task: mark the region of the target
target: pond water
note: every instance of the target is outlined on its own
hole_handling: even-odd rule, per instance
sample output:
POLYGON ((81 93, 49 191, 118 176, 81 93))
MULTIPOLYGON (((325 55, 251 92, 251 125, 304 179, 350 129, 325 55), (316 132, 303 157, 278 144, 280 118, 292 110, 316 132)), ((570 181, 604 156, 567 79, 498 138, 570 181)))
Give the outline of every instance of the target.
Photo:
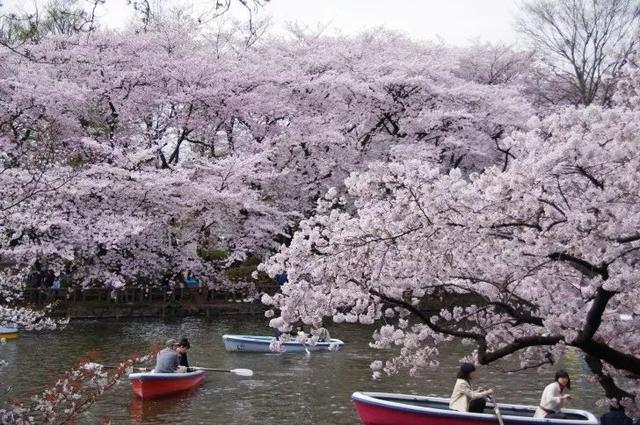
MULTIPOLYGON (((253 377, 239 377, 231 374, 210 372, 201 387, 189 393, 174 397, 142 402, 134 396, 127 380, 123 379, 106 393, 78 419, 78 424, 95 424, 107 417, 117 424, 359 424, 358 417, 349 396, 355 391, 377 391, 448 396, 452 388, 459 359, 468 347, 452 346, 443 354, 439 368, 422 371, 419 376, 412 377, 406 373, 377 380, 371 378, 370 363, 385 354, 368 346, 372 328, 348 325, 330 327, 332 337, 342 339, 346 344, 343 351, 333 353, 291 354, 266 354, 225 352, 221 338, 223 334, 271 334, 264 320, 258 317, 232 317, 216 319, 189 318, 169 321, 153 320, 106 320, 73 322, 60 332, 22 332, 17 340, 0 344, 0 359, 6 360, 10 365, 0 370, 0 404, 10 397, 19 399, 42 389, 87 352, 98 351, 103 364, 114 364, 136 352, 145 353, 153 343, 161 343, 168 338, 188 337, 190 341, 189 361, 192 365, 222 368, 248 368, 254 371, 253 377)), ((534 370, 505 374, 504 369, 514 368, 516 363, 502 362, 499 366, 480 367, 478 383, 485 387, 493 387, 500 402, 536 405, 543 387, 552 380, 553 370, 541 375, 534 370)), ((569 353, 562 365, 571 373, 574 399, 572 407, 599 412, 594 403, 602 394, 599 386, 589 381, 586 366, 577 354, 569 353)))

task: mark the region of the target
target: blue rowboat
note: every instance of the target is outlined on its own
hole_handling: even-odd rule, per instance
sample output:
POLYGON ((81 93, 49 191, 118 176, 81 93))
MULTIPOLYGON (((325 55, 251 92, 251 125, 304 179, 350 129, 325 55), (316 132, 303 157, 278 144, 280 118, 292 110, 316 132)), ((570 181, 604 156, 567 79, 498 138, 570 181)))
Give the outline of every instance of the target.
POLYGON ((12 328, 0 326, 0 340, 4 339, 5 340, 9 340, 17 338, 18 330, 17 328, 12 328))
MULTIPOLYGON (((224 344, 227 351, 242 352, 266 353, 275 352, 271 350, 271 343, 277 339, 271 336, 235 335, 223 335, 224 344)), ((305 344, 295 341, 289 341, 281 343, 279 352, 296 353, 311 351, 336 351, 343 348, 344 342, 338 339, 331 339, 328 341, 318 342, 314 345, 305 344)))
MULTIPOLYGON (((498 423, 493 403, 489 403, 482 413, 459 412, 448 408, 450 399, 445 398, 399 394, 371 392, 354 392, 352 397, 363 425, 493 425, 498 423)), ((501 418, 504 425, 598 425, 599 421, 594 415, 586 411, 574 409, 562 409, 565 419, 533 418, 536 406, 515 405, 498 403, 501 418)))

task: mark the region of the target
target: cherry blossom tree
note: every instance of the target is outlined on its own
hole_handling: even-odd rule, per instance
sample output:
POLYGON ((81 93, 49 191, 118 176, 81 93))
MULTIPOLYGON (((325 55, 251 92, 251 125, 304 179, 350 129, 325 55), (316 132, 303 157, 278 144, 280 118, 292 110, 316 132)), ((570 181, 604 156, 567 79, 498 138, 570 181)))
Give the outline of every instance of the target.
POLYGON ((178 271, 193 270, 211 287, 222 284, 221 269, 251 254, 265 255, 273 251, 313 209, 317 199, 332 186, 341 186, 350 173, 365 170, 370 162, 415 159, 472 173, 495 163, 504 169, 514 157, 505 137, 512 131, 525 129, 534 109, 519 95, 519 85, 483 81, 459 74, 459 55, 441 46, 413 43, 394 33, 368 34, 352 38, 300 37, 290 41, 265 40, 247 47, 243 34, 222 39, 189 24, 190 16, 145 32, 93 32, 90 37, 75 33, 53 36, 23 45, 24 55, 5 49, 0 54, 6 66, 0 70, 0 136, 2 199, 0 203, 0 252, 2 264, 0 285, 5 302, 17 306, 28 277, 40 259, 81 287, 96 285, 114 288, 161 280, 178 271), (205 252, 212 250, 226 252, 227 262, 210 262, 205 252))
POLYGON ((258 128, 259 137, 264 137, 264 131, 277 132, 274 136, 266 137, 265 142, 277 143, 270 157, 278 170, 284 171, 278 179, 278 185, 289 188, 281 199, 302 205, 310 211, 316 199, 329 187, 339 185, 353 171, 363 169, 370 161, 402 159, 416 156, 450 167, 481 169, 488 164, 505 161, 505 153, 501 141, 509 131, 524 126, 533 109, 518 93, 516 86, 491 86, 458 78, 452 72, 456 66, 456 56, 444 47, 413 43, 394 33, 363 34, 355 39, 312 37, 303 37, 291 44, 266 45, 263 55, 274 67, 283 69, 294 54, 302 71, 295 74, 283 72, 280 77, 286 90, 278 90, 275 96, 286 94, 285 110, 275 110, 272 119, 258 128))
POLYGON ((287 221, 286 215, 267 205, 252 186, 264 169, 258 164, 261 152, 236 152, 215 142, 219 126, 211 114, 222 112, 203 105, 224 102, 218 81, 230 68, 203 68, 188 76, 180 66, 159 74, 158 69, 168 63, 182 64, 185 45, 156 35, 138 38, 139 44, 109 45, 107 35, 94 37, 97 45, 67 44, 68 38, 47 40, 33 46, 33 58, 7 53, 3 77, 2 126, 2 218, 2 289, 5 302, 16 301, 35 259, 46 259, 55 270, 71 272, 78 285, 99 284, 117 288, 144 276, 158 277, 170 270, 192 270, 206 277, 215 275, 216 267, 198 257, 197 248, 201 242, 225 244, 221 248, 229 251, 233 260, 269 246, 269 240, 287 221), (137 57, 128 48, 148 48, 149 56, 137 57), (182 143, 194 146, 187 158, 182 143), (215 88, 206 94, 204 87, 215 88), (206 154, 196 155, 199 148, 206 154))
POLYGON ((604 389, 606 397, 621 400, 630 408, 638 409, 640 358, 638 291, 638 251, 640 247, 638 199, 638 109, 619 108, 608 110, 592 107, 549 115, 545 120, 531 119, 529 131, 515 132, 504 142, 514 157, 505 170, 494 166, 466 175, 457 168, 444 173, 437 165, 419 159, 372 163, 366 172, 354 173, 345 181, 345 191, 330 190, 318 202, 316 215, 302 222, 291 243, 261 267, 272 275, 286 269, 289 281, 278 295, 263 298, 279 312, 270 325, 286 332, 297 319, 318 328, 326 315, 338 323, 381 324, 373 336, 373 345, 379 348, 400 347, 397 356, 371 364, 377 377, 381 370, 392 374, 405 367, 415 374, 420 368, 437 365, 437 355, 447 342, 457 340, 470 345, 469 359, 486 365, 508 356, 519 356, 523 369, 555 363, 569 346, 581 351, 604 389), (427 314, 422 303, 445 300, 437 314, 427 314))
POLYGON ((449 71, 453 61, 441 47, 423 47, 392 34, 355 38, 275 43, 243 51, 231 49, 212 60, 207 38, 177 23, 142 35, 95 33, 88 40, 77 35, 46 39, 31 46, 29 57, 7 53, 2 134, 6 195, 3 199, 5 254, 15 266, 9 274, 24 278, 35 258, 50 258, 59 271, 71 263, 78 279, 86 285, 104 281, 117 288, 144 272, 159 276, 163 270, 196 269, 207 275, 214 272, 194 254, 194 246, 218 244, 238 260, 250 252, 266 252, 274 248, 273 240, 311 209, 318 195, 370 161, 413 157, 417 145, 425 159, 471 170, 510 158, 500 142, 510 130, 521 128, 532 110, 510 87, 494 87, 455 78, 449 71), (382 65, 369 62, 374 51, 386 59, 382 65))
POLYGON ((54 326, 43 313, 24 309, 23 288, 40 259, 81 287, 94 285, 116 288, 164 279, 173 272, 191 269, 213 288, 219 286, 222 269, 252 254, 268 256, 284 242, 291 242, 261 267, 271 275, 287 270, 290 281, 276 297, 264 299, 280 312, 271 325, 287 331, 298 318, 317 327, 327 315, 337 322, 372 324, 386 321, 373 336, 375 347, 400 347, 398 356, 371 364, 376 374, 435 365, 442 345, 455 339, 471 344, 469 358, 484 364, 518 354, 524 369, 556 362, 568 346, 582 351, 609 398, 637 400, 638 384, 626 376, 640 376, 636 271, 638 242, 638 68, 628 67, 610 111, 595 107, 554 112, 530 105, 525 96, 529 57, 500 46, 482 46, 466 51, 412 41, 389 31, 344 38, 297 34, 293 39, 248 41, 244 34, 206 29, 186 14, 139 31, 52 34, 0 50, 0 269, 0 322, 40 327, 54 326), (209 261, 206 250, 225 252, 225 261, 209 261), (425 303, 444 303, 436 314, 425 313, 425 303))

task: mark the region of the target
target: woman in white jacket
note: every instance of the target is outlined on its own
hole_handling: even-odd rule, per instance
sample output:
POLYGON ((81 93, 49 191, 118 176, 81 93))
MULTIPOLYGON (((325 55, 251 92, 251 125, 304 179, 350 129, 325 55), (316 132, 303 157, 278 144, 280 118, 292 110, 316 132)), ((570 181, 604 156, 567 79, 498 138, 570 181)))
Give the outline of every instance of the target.
POLYGON ((566 401, 572 398, 570 394, 566 394, 564 391, 570 389, 571 385, 569 374, 563 370, 559 370, 556 372, 554 382, 546 386, 544 390, 538 407, 535 412, 534 417, 537 418, 564 418, 564 416, 561 412, 561 409, 566 401))
POLYGON ((484 391, 474 391, 469 383, 475 378, 476 367, 470 363, 463 363, 460 367, 452 394, 449 406, 450 409, 465 412, 474 412, 478 413, 483 411, 486 405, 486 397, 494 393, 492 388, 484 391))

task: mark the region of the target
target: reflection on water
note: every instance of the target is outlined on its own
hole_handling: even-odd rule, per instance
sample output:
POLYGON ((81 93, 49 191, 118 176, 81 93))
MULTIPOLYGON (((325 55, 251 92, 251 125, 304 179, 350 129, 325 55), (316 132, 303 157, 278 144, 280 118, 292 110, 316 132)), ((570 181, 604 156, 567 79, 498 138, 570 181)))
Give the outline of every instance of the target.
POLYGON ((142 424, 176 422, 171 417, 171 410, 186 410, 191 408, 192 400, 194 395, 200 388, 195 388, 191 390, 174 396, 153 400, 143 400, 132 395, 129 406, 129 413, 130 423, 135 425, 142 424), (161 418, 166 417, 166 421, 161 418))
MULTIPOLYGON (((469 347, 452 346, 441 359, 440 368, 422 371, 419 376, 411 377, 404 374, 373 381, 368 364, 384 354, 367 346, 372 329, 346 325, 330 328, 331 335, 346 341, 345 350, 334 353, 290 354, 231 353, 224 351, 222 334, 264 334, 270 332, 260 318, 239 317, 214 320, 190 318, 172 321, 135 320, 123 321, 94 321, 74 322, 62 331, 39 333, 24 333, 16 340, 0 345, 0 358, 8 361, 10 366, 0 370, 0 387, 14 386, 8 395, 0 393, 0 402, 7 398, 22 398, 26 393, 40 390, 87 352, 98 350, 103 363, 111 364, 134 353, 146 352, 152 343, 162 342, 170 337, 189 337, 192 347, 188 355, 191 365, 229 369, 248 368, 254 370, 254 377, 241 377, 227 373, 209 372, 202 386, 186 394, 157 400, 141 401, 133 395, 128 380, 124 379, 103 395, 95 405, 79 419, 78 424, 96 424, 107 416, 116 424, 355 424, 358 420, 350 398, 351 393, 359 390, 396 392, 448 396, 453 385, 459 359, 469 347)), ((494 387, 499 402, 537 404, 542 390, 553 379, 553 370, 541 376, 533 371, 506 374, 497 367, 480 367, 479 383, 486 387, 494 387)), ((577 353, 567 355, 563 365, 571 374, 574 399, 573 407, 594 410, 594 402, 602 396, 599 387, 588 381, 584 362, 577 353)), ((507 369, 517 367, 516 363, 503 362, 500 367, 507 369)))

